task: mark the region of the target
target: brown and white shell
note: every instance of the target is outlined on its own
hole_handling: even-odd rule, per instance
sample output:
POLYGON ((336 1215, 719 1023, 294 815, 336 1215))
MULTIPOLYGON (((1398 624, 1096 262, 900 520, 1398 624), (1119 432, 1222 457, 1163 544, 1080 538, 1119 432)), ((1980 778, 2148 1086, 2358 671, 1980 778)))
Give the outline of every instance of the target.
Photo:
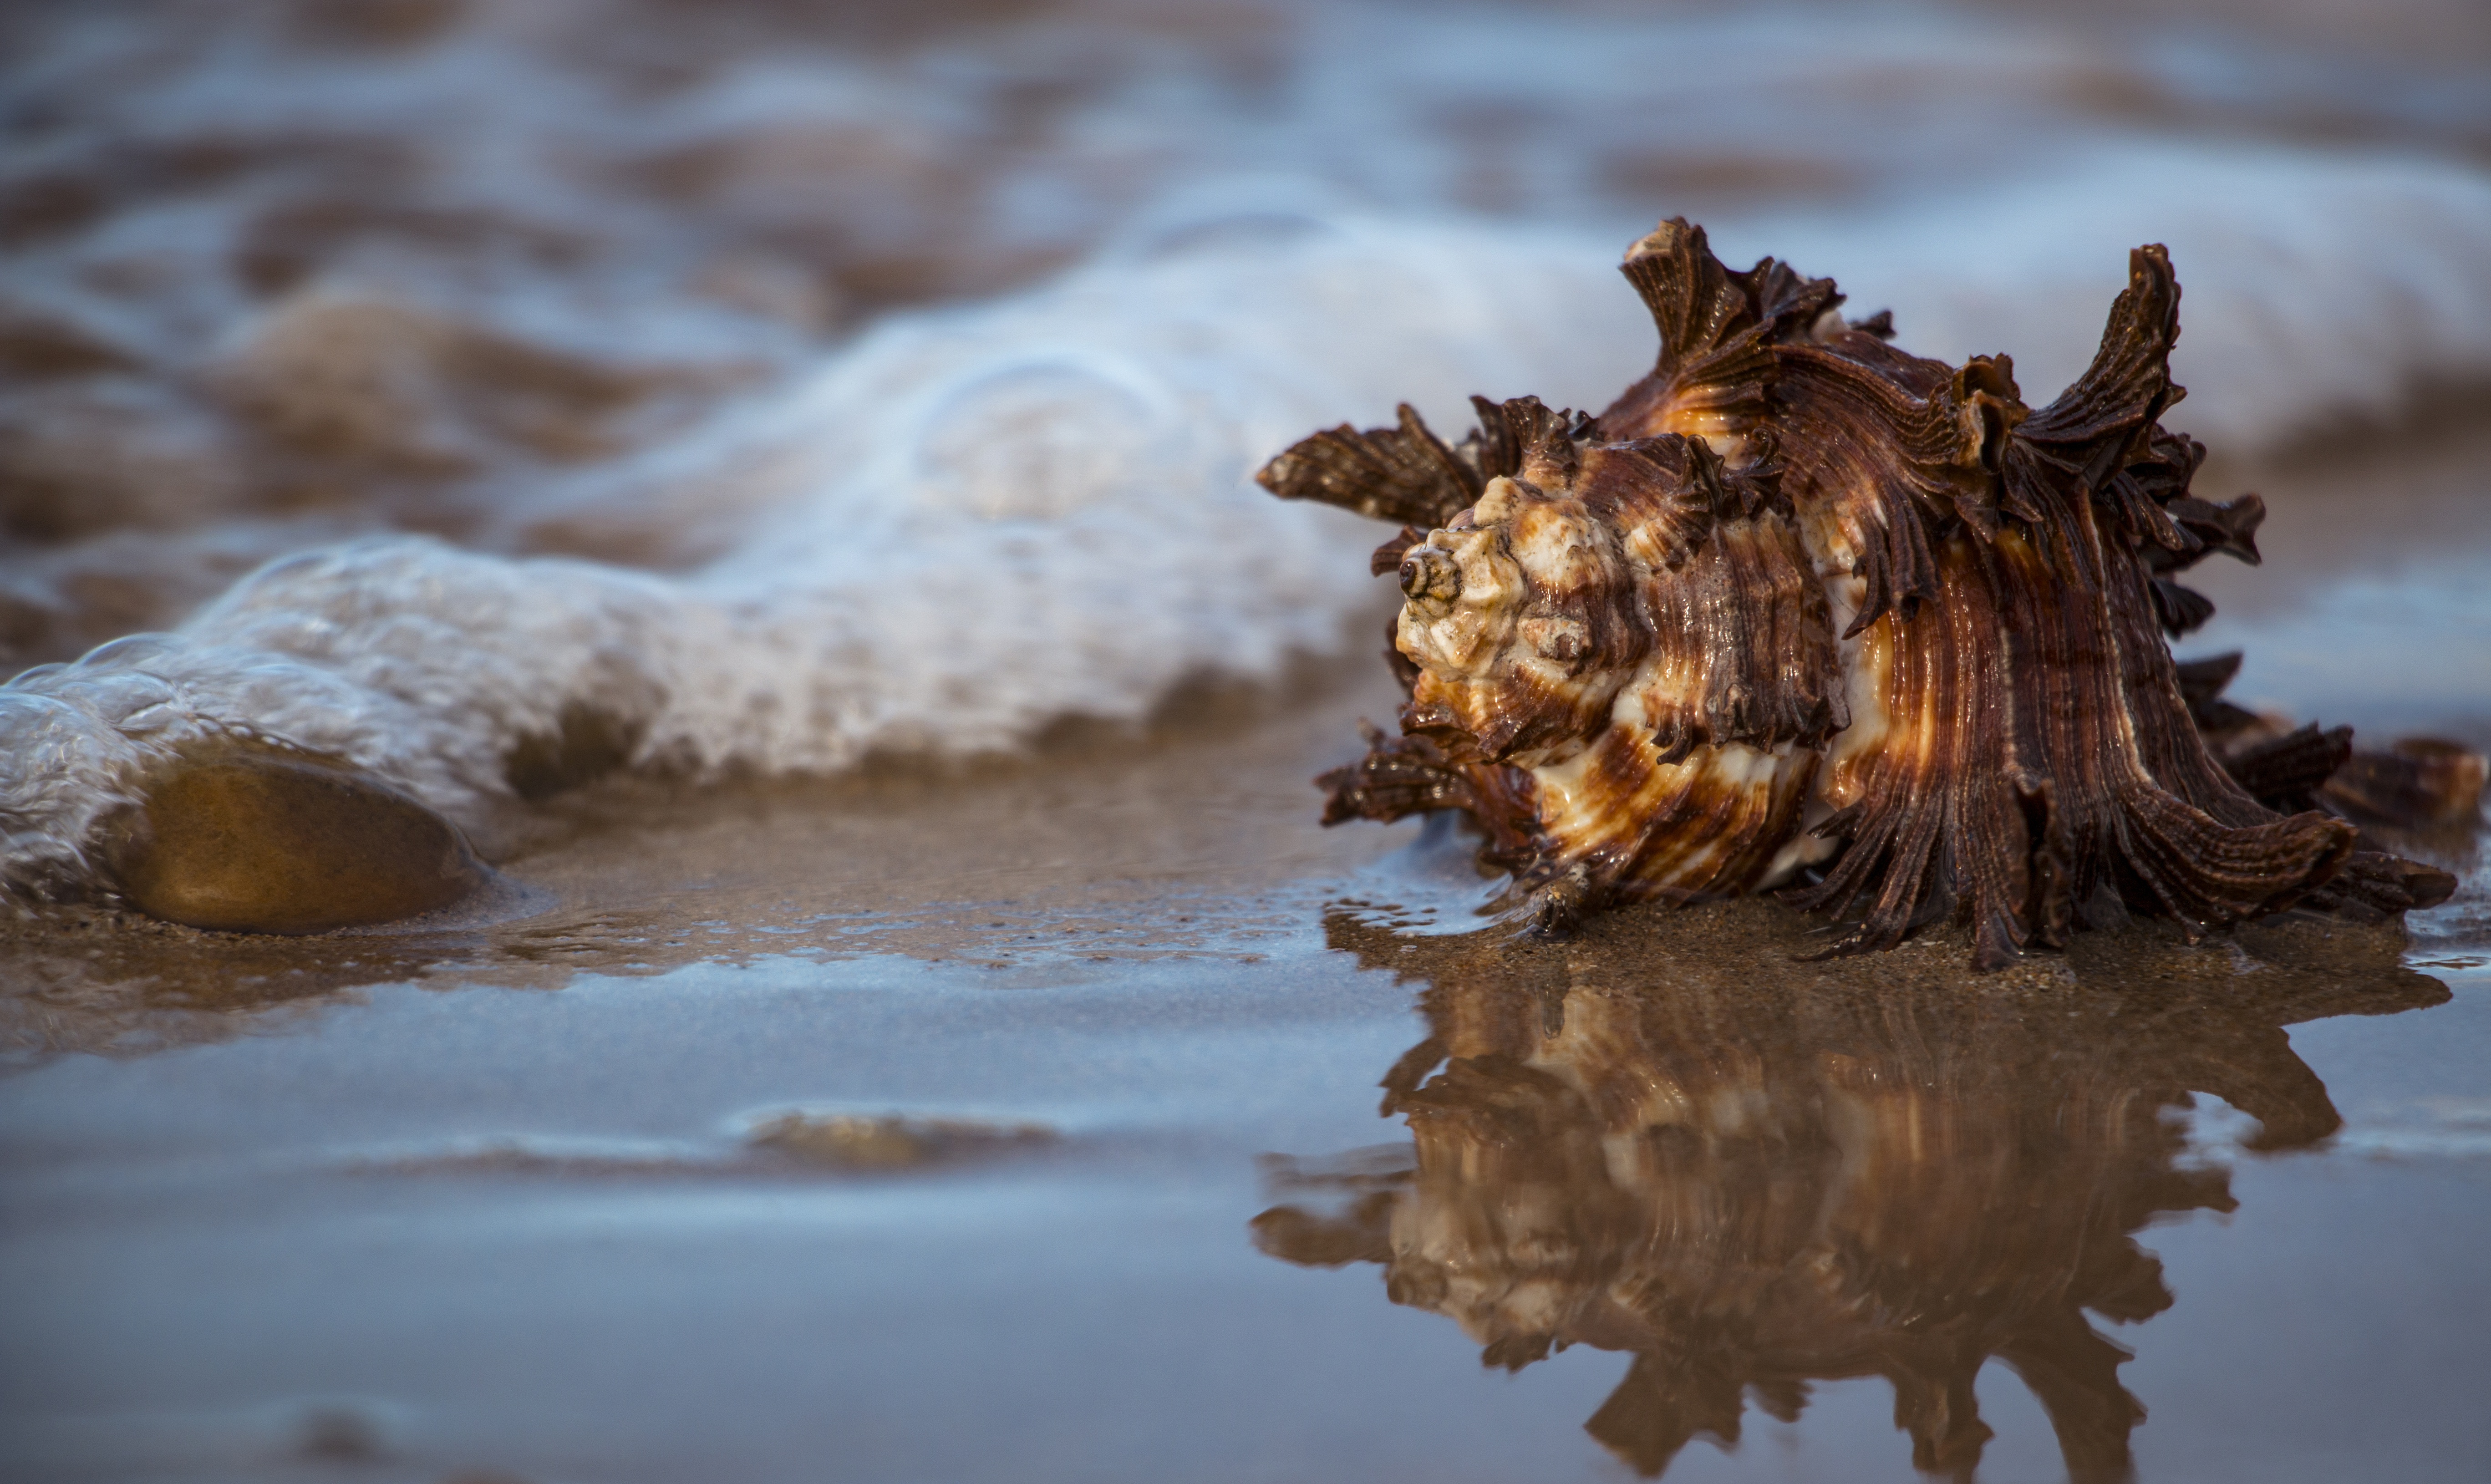
POLYGON ((1657 365, 1596 418, 1475 398, 1479 430, 1449 447, 1405 405, 1396 428, 1318 432, 1274 459, 1257 478, 1278 496, 1321 500, 1403 525, 1372 561, 1402 583, 1392 659, 1411 690, 1398 738, 1374 737, 1364 761, 1326 776, 1328 822, 1459 808, 1485 832, 1484 859, 1513 872, 1537 928, 1560 932, 1584 912, 1626 901, 1695 901, 1792 884, 1791 900, 1848 922, 1832 952, 1890 947, 1927 922, 1968 919, 1982 968, 2064 945, 2102 893, 2197 932, 2299 905, 2375 917, 2440 901, 2454 887, 2447 874, 2360 847, 2353 825, 2315 809, 2282 815, 2246 790, 2208 752, 2164 637, 2203 624, 2212 606, 2170 576, 2217 550, 2254 562, 2257 496, 2213 505, 2188 493, 2203 446, 2157 423, 2183 393, 2168 376, 2180 291, 2164 247, 2136 248, 2093 365, 2052 404, 2029 409, 2003 354, 1953 366, 1895 350, 1887 315, 1847 323, 1834 285, 1767 258, 1744 274, 1723 268, 1697 228, 1674 219, 1632 247, 1623 266, 1661 334, 1657 365))

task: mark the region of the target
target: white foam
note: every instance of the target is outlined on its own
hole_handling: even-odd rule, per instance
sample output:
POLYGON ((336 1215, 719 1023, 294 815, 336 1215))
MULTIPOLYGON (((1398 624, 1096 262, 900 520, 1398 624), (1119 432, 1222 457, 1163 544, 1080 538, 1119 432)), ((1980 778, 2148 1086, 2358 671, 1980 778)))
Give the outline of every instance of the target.
POLYGON ((835 769, 877 747, 956 753, 1000 747, 1066 713, 1132 717, 1191 673, 1271 676, 1293 652, 1329 652, 1370 591, 1361 523, 1333 509, 1273 500, 1248 481, 1260 459, 1320 423, 1388 420, 1397 395, 1452 423, 1467 393, 1563 389, 1580 402, 1630 376, 1650 347, 1638 313, 1586 288, 1611 276, 1600 253, 1582 241, 1474 227, 1342 224, 1142 258, 1116 253, 1050 287, 996 306, 921 314, 886 324, 803 381, 652 462, 668 493, 617 492, 644 512, 652 499, 724 503, 747 511, 742 544, 709 567, 677 579, 564 559, 509 560, 406 537, 362 540, 272 563, 171 634, 127 640, 0 686, 0 869, 20 893, 82 884, 86 834, 151 764, 211 732, 252 731, 354 761, 470 823, 509 793, 504 759, 513 743, 584 704, 639 734, 638 758, 707 775, 734 766, 769 772, 835 769))
MULTIPOLYGON (((613 509, 704 532, 728 554, 684 576, 469 552, 419 538, 366 540, 285 559, 253 574, 173 634, 124 641, 0 686, 0 880, 20 895, 88 885, 87 834, 150 765, 212 731, 251 730, 353 760, 470 823, 510 796, 504 759, 513 742, 584 705, 627 723, 640 738, 636 759, 703 773, 836 770, 874 747, 956 753, 1005 746, 1067 713, 1133 717, 1192 673, 1270 677, 1293 652, 1330 652, 1375 591, 1362 561, 1374 533, 1340 512, 1272 500, 1247 480, 1258 462, 1318 425, 1383 422, 1405 397, 1450 433, 1467 425, 1467 393, 1597 407, 1648 363, 1651 326, 1613 268, 1618 242, 1432 219, 1306 221, 1288 231, 1262 206, 1248 222, 1150 230, 1182 250, 1114 249, 1057 283, 995 304, 891 320, 800 379, 569 502, 568 519, 613 509)), ((2183 426, 2227 438, 2267 442, 2340 408, 2388 409, 2416 376, 2491 372, 2491 181, 2431 160, 2155 148, 2101 155, 2084 171, 1879 212, 1719 224, 1724 256, 1769 251, 1845 281, 1856 310, 1892 304, 1906 347, 1944 355, 2008 349, 2037 404, 2082 364, 2135 242, 2169 241, 2186 286, 2183 426)))
POLYGON ((1714 236, 1722 255, 1774 253, 1807 273, 1838 276, 1855 312, 1890 306, 1905 348, 1958 363, 1974 353, 2011 353, 2026 399, 2038 407, 2082 370, 2094 352, 2106 306, 2125 281, 2127 249, 2150 241, 2168 245, 2183 286, 2182 335, 2172 366, 2190 395, 2165 422, 2231 451, 2283 443, 2355 413, 2389 422, 2422 382, 2491 377, 2491 175, 2429 157, 2140 141, 2097 147, 2079 160, 1934 205, 1914 197, 1861 215, 1787 214, 1735 224, 1714 236))

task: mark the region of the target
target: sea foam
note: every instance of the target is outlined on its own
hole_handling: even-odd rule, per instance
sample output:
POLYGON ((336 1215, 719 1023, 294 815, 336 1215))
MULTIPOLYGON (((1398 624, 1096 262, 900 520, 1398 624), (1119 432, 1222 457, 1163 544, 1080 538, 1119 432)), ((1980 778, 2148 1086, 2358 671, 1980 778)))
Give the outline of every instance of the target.
MULTIPOLYGON (((894 316, 806 373, 562 500, 567 520, 594 519, 600 507, 674 523, 718 556, 670 575, 568 559, 501 557, 414 538, 375 538, 297 554, 264 567, 171 634, 134 636, 0 685, 0 882, 18 898, 73 893, 98 884, 88 843, 98 822, 166 758, 218 734, 258 735, 341 758, 394 781, 472 827, 512 802, 511 751, 587 713, 630 742, 630 763, 701 775, 835 771, 876 749, 955 755, 1007 747, 1057 716, 1139 716, 1188 676, 1273 677, 1291 655, 1337 651, 1378 596, 1362 559, 1375 533, 1341 512, 1274 500, 1249 483, 1258 462, 1319 425, 1384 422, 1402 398, 1457 436, 1471 393, 1597 408, 1649 363, 1653 330, 1613 266, 1621 244, 1581 234, 1444 220, 1262 214, 1116 247, 1055 282, 996 303, 894 316)), ((2194 394, 2170 422, 2235 447, 2271 446, 2349 412, 2389 415, 2419 379, 2491 376, 2491 180, 2431 160, 2154 146, 2107 150, 2056 177, 1850 212, 1717 223, 1715 242, 1734 262, 1767 249, 1845 283, 1855 312, 1892 306, 1905 346, 1925 353, 2014 352, 2029 401, 2042 402, 2082 365, 2136 242, 2168 242, 2186 290, 2179 371, 2194 394)))

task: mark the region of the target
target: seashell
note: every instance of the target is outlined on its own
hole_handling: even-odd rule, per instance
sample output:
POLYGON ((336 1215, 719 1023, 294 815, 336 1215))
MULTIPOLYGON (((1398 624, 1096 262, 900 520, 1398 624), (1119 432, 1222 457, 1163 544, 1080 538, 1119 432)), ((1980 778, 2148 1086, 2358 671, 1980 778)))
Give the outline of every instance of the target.
MULTIPOLYGON (((1401 524, 1371 560, 1404 591, 1389 658, 1410 690, 1398 737, 1372 736, 1363 761, 1325 775, 1326 823, 1456 808, 1480 827, 1483 863, 1513 872, 1521 915, 1536 932, 1563 934, 1592 910, 1637 901, 1690 902, 1784 887, 1796 904, 1845 920, 1831 954, 1891 946, 1935 920, 1968 921, 1981 968, 2066 944, 2104 894, 2200 933, 2298 905, 2376 917, 2439 902, 2454 888, 2447 873, 2363 848, 2354 826, 2316 807, 2280 814, 2230 775, 2204 743, 2165 640, 2204 623, 2213 607, 2173 576, 2216 551, 2254 563, 2259 497, 2212 504, 2188 491, 2204 448, 2157 421, 2183 395, 2166 365, 2178 330, 2179 284, 2161 246, 2137 248, 2090 369, 2049 406, 2028 407, 2004 354, 1951 366, 1896 350, 1889 315, 1846 322, 1835 286, 1768 258, 1743 274, 1722 267, 1699 228, 1675 218, 1630 247, 1623 266, 1661 335, 1656 366, 1597 417, 1475 397, 1479 429, 1448 446, 1405 404, 1394 428, 1320 431, 1273 459, 1256 478, 1277 496, 1319 500, 1401 524)), ((2316 733, 2293 766, 2343 754, 2342 740, 2316 733)))

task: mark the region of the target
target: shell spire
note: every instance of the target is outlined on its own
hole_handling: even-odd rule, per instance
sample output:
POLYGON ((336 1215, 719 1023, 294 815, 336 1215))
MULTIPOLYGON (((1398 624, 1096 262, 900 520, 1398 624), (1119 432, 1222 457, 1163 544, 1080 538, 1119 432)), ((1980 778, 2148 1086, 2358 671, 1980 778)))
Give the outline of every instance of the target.
POLYGON ((2181 291, 2164 247, 2138 247, 2092 365, 2052 403, 2030 409, 2003 354, 1952 366, 1893 348, 1890 317, 1845 322, 1836 286, 1768 258, 1743 274, 1722 267, 1699 228, 1674 218, 1631 247, 1623 266, 1661 338, 1654 369, 1596 417, 1475 398, 1478 430, 1447 445, 1406 405, 1394 428, 1316 433, 1257 475, 1267 488, 1401 523, 1371 560, 1404 590, 1391 657, 1410 692, 1398 739, 1374 738, 1366 760, 1325 776, 1328 822, 1456 807, 1481 826, 1489 863, 1513 871, 1533 926, 1562 932, 1586 911, 1639 900, 1691 901, 1791 885, 1790 900, 1845 922, 1832 953, 1887 947, 1943 918, 1968 923, 1980 968, 2056 947, 2117 903, 2203 932, 2301 904, 2373 916, 2432 904, 2454 887, 2445 873, 2362 848, 2354 825, 2316 808, 2281 813, 2249 793, 2207 751, 2163 636, 2192 629, 2213 610, 2173 576, 2216 551, 2254 563, 2257 496, 2217 505, 2188 493, 2204 449, 2158 421, 2184 393, 2168 376, 2181 291))

